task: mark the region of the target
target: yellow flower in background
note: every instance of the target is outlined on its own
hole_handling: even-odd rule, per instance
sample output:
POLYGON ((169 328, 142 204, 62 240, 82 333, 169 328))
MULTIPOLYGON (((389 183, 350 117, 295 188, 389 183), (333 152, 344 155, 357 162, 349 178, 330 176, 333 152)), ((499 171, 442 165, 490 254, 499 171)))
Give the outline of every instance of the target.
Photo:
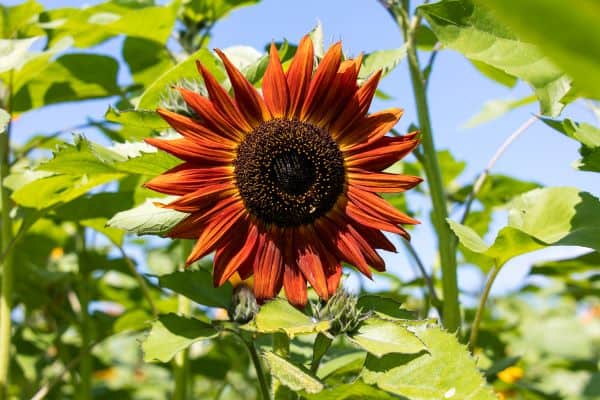
POLYGON ((503 382, 511 384, 516 382, 522 379, 524 375, 524 371, 522 368, 515 366, 511 366, 499 372, 496 376, 503 382))

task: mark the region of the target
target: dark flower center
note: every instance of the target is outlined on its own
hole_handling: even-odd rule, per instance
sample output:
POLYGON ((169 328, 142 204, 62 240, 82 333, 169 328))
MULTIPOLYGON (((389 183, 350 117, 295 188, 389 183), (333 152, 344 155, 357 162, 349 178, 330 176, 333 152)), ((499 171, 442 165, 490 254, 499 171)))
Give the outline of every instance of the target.
POLYGON ((309 123, 296 120, 275 119, 263 123, 250 133, 246 137, 239 147, 235 164, 235 172, 236 182, 246 207, 250 213, 264 222, 283 227, 294 226, 311 223, 331 209, 344 189, 345 179, 345 172, 342 154, 337 145, 328 132, 309 123))

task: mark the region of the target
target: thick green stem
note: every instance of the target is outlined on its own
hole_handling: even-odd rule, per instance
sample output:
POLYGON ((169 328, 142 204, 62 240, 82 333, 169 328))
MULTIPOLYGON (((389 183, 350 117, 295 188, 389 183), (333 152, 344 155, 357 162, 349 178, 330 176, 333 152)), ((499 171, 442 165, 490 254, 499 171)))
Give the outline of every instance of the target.
POLYGON ((77 400, 88 400, 92 398, 92 382, 93 360, 90 350, 92 340, 92 321, 89 314, 90 295, 91 285, 90 286, 91 275, 86 262, 86 252, 85 231, 84 227, 79 226, 78 229, 76 245, 79 258, 79 267, 81 279, 78 296, 80 305, 80 321, 81 349, 81 359, 79 369, 80 374, 80 379, 77 396, 77 400))
MULTIPOLYGON (((13 284, 13 266, 11 253, 9 250, 3 259, 2 266, 2 285, 0 295, 0 400, 6 399, 9 382, 10 353, 11 349, 11 337, 12 323, 11 319, 13 284)), ((12 240, 13 233, 12 228, 12 220, 10 216, 10 194, 8 190, 4 185, 4 181, 9 172, 10 135, 11 127, 10 120, 5 133, 0 131, 0 175, 1 207, 1 240, 0 247, 4 255, 12 240)), ((11 99, 9 97, 8 106, 9 115, 11 99)), ((12 88, 9 85, 9 94, 12 88)))
POLYGON ((493 284, 501 268, 501 267, 495 264, 488 276, 484 289, 480 297, 478 306, 474 320, 471 327, 471 331, 469 341, 469 349, 472 350, 474 349, 477 341, 479 330, 480 325, 484 314, 485 306, 491 290, 493 284))
MULTIPOLYGON (((189 369, 189 350, 185 349, 176 354, 173 361, 173 371, 175 383, 173 396, 173 400, 185 400, 188 398, 189 380, 190 376, 189 369)), ((184 296, 178 294, 178 315, 187 316, 191 315, 192 309, 192 305, 191 300, 184 296)), ((189 240, 182 240, 181 244, 184 261, 192 248, 193 242, 189 240)), ((186 269, 184 264, 182 261, 181 270, 186 269)))
POLYGON ((433 137, 425 84, 418 58, 415 37, 415 33, 420 20, 418 17, 414 17, 409 25, 407 20, 403 22, 407 51, 410 75, 413 89, 421 135, 421 142, 423 158, 422 162, 428 185, 432 202, 432 220, 438 239, 442 276, 443 300, 443 324, 449 331, 454 332, 458 330, 461 322, 459 306, 457 276, 457 266, 455 248, 452 234, 446 220, 448 214, 445 193, 433 137))

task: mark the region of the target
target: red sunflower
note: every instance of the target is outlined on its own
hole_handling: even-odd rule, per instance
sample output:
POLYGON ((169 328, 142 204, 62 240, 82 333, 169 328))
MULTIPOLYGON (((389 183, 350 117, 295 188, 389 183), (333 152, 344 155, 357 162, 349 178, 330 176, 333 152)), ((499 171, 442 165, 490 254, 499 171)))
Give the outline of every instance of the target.
POLYGON ((269 63, 263 79, 262 96, 221 51, 215 50, 223 62, 233 90, 233 98, 202 65, 197 64, 208 93, 208 98, 180 87, 182 97, 196 115, 192 118, 163 109, 156 110, 183 138, 169 140, 149 138, 148 143, 181 159, 183 163, 148 182, 146 186, 156 191, 182 197, 163 206, 191 214, 170 231, 169 236, 198 240, 187 260, 189 264, 214 251, 214 285, 221 286, 237 271, 244 280, 254 274, 254 294, 259 302, 275 297, 283 287, 289 302, 298 307, 307 303, 307 280, 320 298, 326 300, 336 291, 341 277, 343 261, 354 266, 366 276, 371 277, 371 268, 383 272, 385 262, 375 249, 396 250, 380 231, 393 232, 409 238, 401 224, 417 224, 416 220, 395 209, 376 193, 403 192, 422 182, 419 177, 391 174, 382 171, 411 152, 418 144, 415 132, 399 138, 385 136, 401 117, 403 111, 396 108, 366 115, 382 73, 376 72, 360 87, 356 84, 362 57, 342 61, 342 48, 339 42, 330 47, 313 74, 314 55, 312 41, 305 35, 286 73, 283 69, 275 45, 271 46, 269 63))

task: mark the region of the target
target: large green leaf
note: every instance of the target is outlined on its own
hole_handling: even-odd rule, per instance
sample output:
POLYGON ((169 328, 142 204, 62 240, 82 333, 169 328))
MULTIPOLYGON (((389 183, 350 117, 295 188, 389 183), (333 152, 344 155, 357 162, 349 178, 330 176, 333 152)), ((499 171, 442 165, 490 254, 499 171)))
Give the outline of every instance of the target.
POLYGON ((381 69, 383 77, 393 70, 406 56, 406 46, 401 47, 397 49, 382 50, 375 51, 366 55, 363 60, 359 76, 359 79, 366 79, 372 74, 381 69))
POLYGON ((145 86, 149 85, 159 76, 174 65, 168 50, 163 44, 147 39, 135 37, 127 37, 123 43, 122 52, 123 57, 128 66, 134 82, 139 83, 145 86))
POLYGON ((272 375, 278 379, 281 383, 294 391, 299 391, 301 390, 307 393, 319 393, 325 386, 316 378, 302 368, 293 364, 285 359, 271 352, 264 352, 263 356, 269 366, 272 375))
POLYGON ((315 321, 292 306, 286 300, 280 299, 274 299, 261 307, 252 325, 248 326, 249 329, 253 329, 263 333, 284 332, 291 337, 301 334, 308 334, 326 331, 329 329, 330 325, 329 321, 315 321))
POLYGON ((217 80, 222 81, 225 75, 222 65, 210 51, 204 48, 200 49, 186 59, 170 69, 166 71, 155 80, 141 96, 136 108, 143 110, 151 110, 155 109, 159 106, 161 98, 171 85, 187 80, 198 81, 200 76, 196 66, 196 61, 200 62, 215 76, 217 80))
POLYGON ((600 80, 591 78, 600 76, 600 27, 598 20, 600 13, 600 3, 596 0, 573 0, 566 2, 562 0, 476 0, 492 9, 495 16, 526 40, 536 45, 574 79, 584 93, 600 100, 600 80))
POLYGON ((465 399, 478 400, 492 400, 496 398, 478 370, 466 347, 459 343, 455 335, 446 332, 437 327, 429 327, 424 325, 416 328, 416 334, 423 342, 429 351, 411 355, 399 354, 390 354, 380 358, 368 356, 361 374, 364 381, 369 384, 375 384, 380 388, 394 394, 415 400, 465 399))
POLYGON ((146 362, 155 361, 168 362, 177 353, 198 341, 212 338, 218 335, 217 331, 210 325, 198 319, 179 316, 171 313, 172 314, 161 315, 152 325, 151 331, 148 336, 142 343, 142 349, 144 353, 144 359, 146 362))
POLYGON ((510 227, 505 227, 499 232, 492 245, 487 245, 475 231, 467 226, 463 225, 451 220, 447 220, 451 228, 459 240, 459 242, 469 250, 473 252, 489 258, 489 262, 481 261, 481 267, 485 270, 492 265, 502 266, 511 259, 517 256, 543 248, 544 244, 533 238, 520 230, 510 227))
POLYGON ((108 226, 122 229, 140 235, 144 235, 148 234, 155 235, 165 235, 174 227, 186 218, 189 214, 166 208, 159 207, 154 204, 156 202, 168 202, 169 199, 161 198, 155 199, 148 199, 141 205, 129 210, 119 212, 110 219, 107 223, 108 226))
POLYGON ((349 340, 375 356, 380 357, 392 353, 403 353, 407 354, 418 353, 426 349, 423 343, 405 326, 399 321, 387 321, 376 318, 370 318, 363 322, 357 332, 349 336, 349 340))
POLYGON ((122 125, 132 127, 141 127, 159 130, 167 129, 169 126, 167 122, 154 111, 146 110, 118 110, 112 107, 109 107, 105 114, 105 118, 109 121, 122 124, 122 125))
POLYGON ((231 304, 232 294, 232 288, 231 284, 227 283, 218 288, 214 288, 211 273, 203 269, 191 271, 180 271, 165 275, 159 276, 159 283, 161 287, 169 289, 190 299, 199 304, 215 307, 229 308, 231 304))
POLYGON ((509 225, 518 229, 547 244, 583 246, 600 252, 600 224, 600 200, 589 193, 580 191, 576 188, 570 187, 555 187, 543 189, 537 189, 524 194, 513 200, 509 213, 509 225))
MULTIPOLYGON (((45 57, 40 58, 40 69, 32 71, 33 77, 22 76, 26 80, 15 93, 13 108, 14 112, 22 112, 50 104, 111 96, 121 93, 117 81, 118 63, 113 57, 95 54, 74 53, 61 56, 54 61, 44 65, 45 57)), ((23 68, 34 68, 27 65, 23 68)))
POLYGON ((480 4, 474 5, 471 0, 447 0, 419 7, 419 11, 426 19, 441 42, 446 46, 460 52, 469 59, 487 64, 525 81, 532 86, 541 105, 541 113, 549 115, 558 115, 564 106, 561 101, 571 87, 569 78, 546 57, 542 53, 535 45, 525 42, 499 22, 489 10, 480 4))
POLYGON ((0 38, 14 38, 22 28, 31 23, 34 18, 43 10, 43 6, 34 0, 28 0, 11 7, 0 5, 0 38))
POLYGON ((67 36, 73 38, 77 47, 90 47, 119 34, 151 40, 164 44, 168 39, 174 26, 179 2, 175 0, 164 6, 157 6, 145 5, 141 2, 124 2, 116 0, 112 0, 91 7, 75 8, 65 8, 50 10, 44 13, 44 21, 50 40, 51 45, 67 36))

